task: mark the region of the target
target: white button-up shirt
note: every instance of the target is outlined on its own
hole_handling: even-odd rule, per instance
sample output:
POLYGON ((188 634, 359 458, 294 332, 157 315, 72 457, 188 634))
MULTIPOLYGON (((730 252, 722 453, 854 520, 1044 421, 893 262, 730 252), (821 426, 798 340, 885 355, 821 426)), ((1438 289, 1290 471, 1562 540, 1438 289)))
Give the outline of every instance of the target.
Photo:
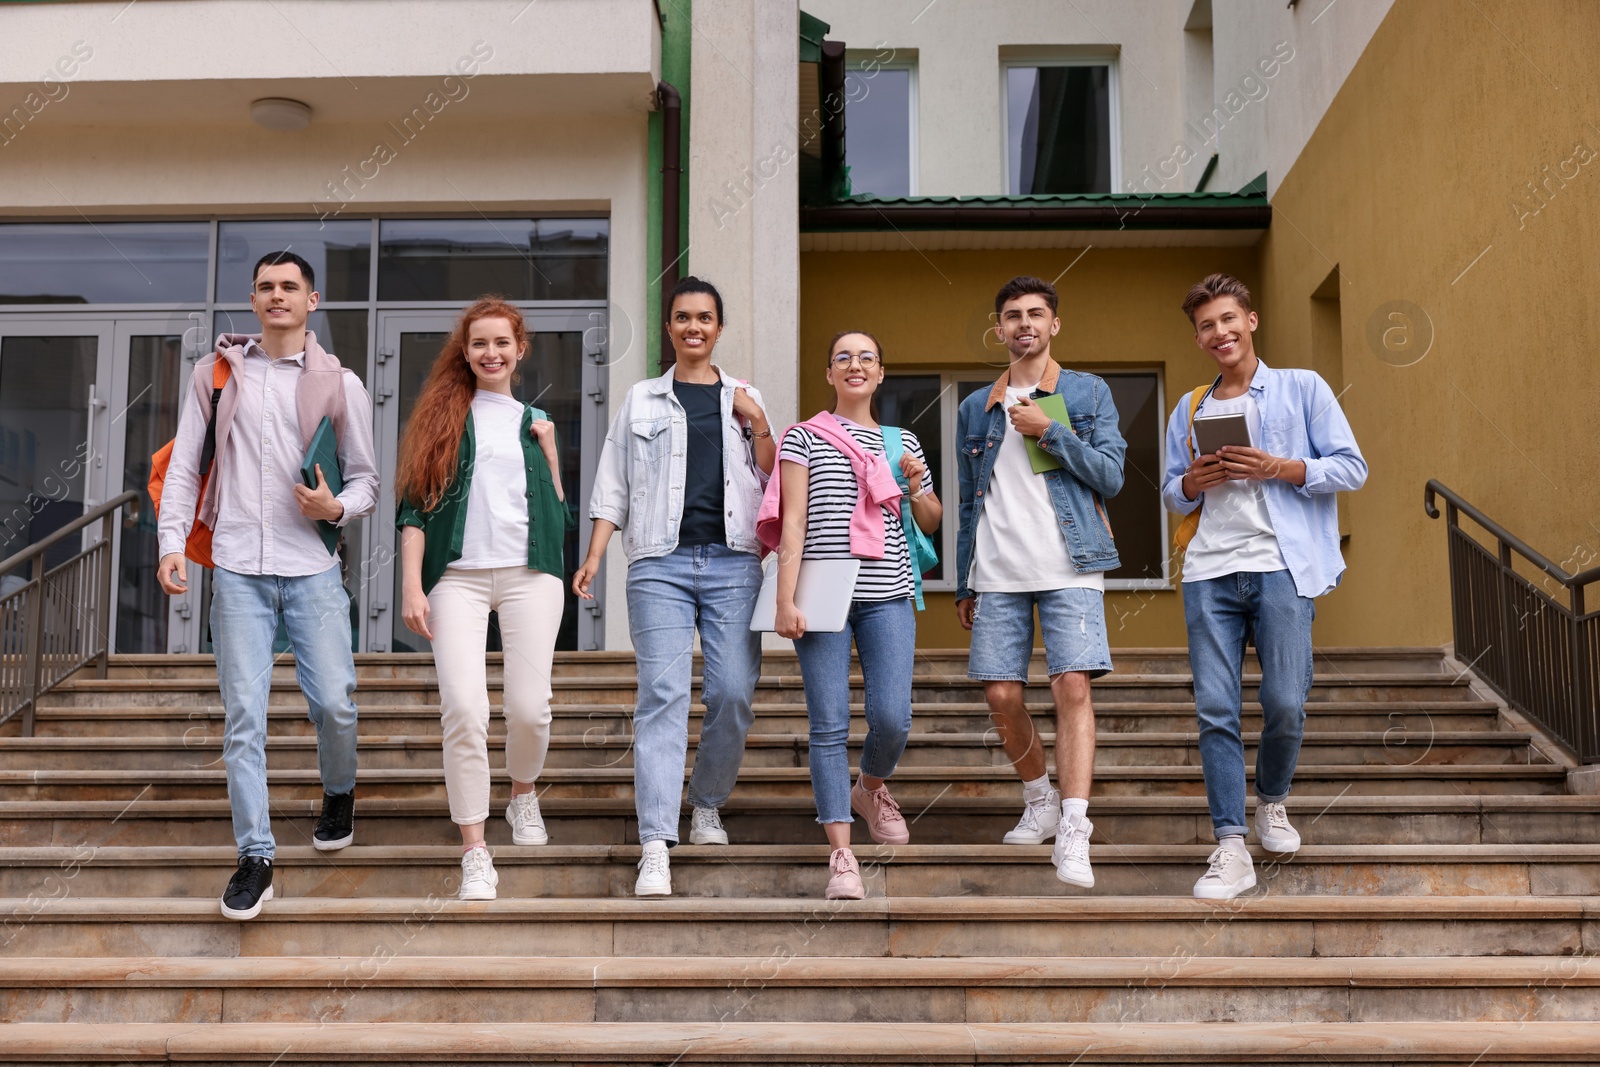
MULTIPOLYGON (((301 514, 292 487, 301 483, 300 468, 305 456, 296 407, 296 388, 304 363, 304 352, 274 360, 253 341, 244 350, 238 400, 227 441, 219 449, 214 470, 221 480, 212 555, 217 566, 240 574, 288 576, 319 574, 339 564, 322 540, 315 522, 301 514)), ((374 457, 371 402, 364 387, 355 375, 344 375, 345 428, 337 449, 345 483, 337 498, 344 508, 340 526, 375 510, 379 480, 374 457)), ((207 425, 198 397, 189 388, 181 412, 168 482, 158 525, 161 554, 181 553, 194 519, 194 489, 177 494, 187 505, 173 499, 174 476, 191 486, 207 425)))

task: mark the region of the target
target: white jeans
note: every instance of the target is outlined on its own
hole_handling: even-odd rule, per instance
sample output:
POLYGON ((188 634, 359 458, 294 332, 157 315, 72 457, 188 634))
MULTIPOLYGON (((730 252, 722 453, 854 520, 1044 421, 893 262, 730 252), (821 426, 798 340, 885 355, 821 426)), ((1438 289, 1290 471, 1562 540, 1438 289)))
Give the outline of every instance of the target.
POLYGON ((439 682, 445 780, 452 821, 465 826, 484 822, 489 814, 490 774, 487 745, 490 712, 485 651, 489 611, 497 611, 504 650, 504 702, 507 772, 515 782, 536 782, 546 759, 550 730, 551 670, 554 648, 565 604, 562 579, 523 566, 479 570, 448 568, 428 596, 435 666, 439 682))

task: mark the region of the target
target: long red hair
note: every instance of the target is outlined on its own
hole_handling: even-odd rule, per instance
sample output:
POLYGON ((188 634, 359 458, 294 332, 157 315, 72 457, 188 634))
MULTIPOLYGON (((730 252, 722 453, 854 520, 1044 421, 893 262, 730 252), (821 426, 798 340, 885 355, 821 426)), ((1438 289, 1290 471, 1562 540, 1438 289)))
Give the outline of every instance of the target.
POLYGON ((523 317, 517 309, 498 296, 484 296, 464 310, 436 360, 411 413, 401 443, 397 475, 398 497, 431 512, 442 502, 456 473, 459 444, 477 387, 477 378, 464 356, 472 324, 484 318, 499 317, 509 321, 520 352, 527 348, 528 334, 523 317))

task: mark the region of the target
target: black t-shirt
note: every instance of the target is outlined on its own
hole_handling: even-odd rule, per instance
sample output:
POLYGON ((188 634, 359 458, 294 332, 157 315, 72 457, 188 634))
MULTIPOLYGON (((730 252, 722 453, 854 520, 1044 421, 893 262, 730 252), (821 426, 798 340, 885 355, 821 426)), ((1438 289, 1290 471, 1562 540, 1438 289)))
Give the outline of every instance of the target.
POLYGON ((673 389, 687 416, 686 475, 683 510, 679 538, 679 545, 725 543, 723 452, 723 437, 720 405, 722 388, 721 383, 697 384, 673 380, 673 389))

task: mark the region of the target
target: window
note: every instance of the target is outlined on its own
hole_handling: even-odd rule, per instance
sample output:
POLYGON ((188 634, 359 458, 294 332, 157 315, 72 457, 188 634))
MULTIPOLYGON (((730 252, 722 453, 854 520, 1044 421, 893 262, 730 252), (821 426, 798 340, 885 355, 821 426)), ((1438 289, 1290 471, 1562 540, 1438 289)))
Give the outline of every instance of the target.
POLYGON ((383 220, 380 232, 378 299, 385 301, 473 301, 485 293, 497 293, 512 301, 606 299, 607 290, 608 220, 562 218, 526 219, 383 220))
MULTIPOLYGON (((1119 428, 1127 443, 1124 489, 1105 503, 1122 565, 1107 574, 1107 589, 1166 588, 1170 583, 1167 562, 1168 529, 1166 513, 1160 499, 1164 427, 1162 391, 1159 376, 1152 370, 1101 372, 1111 391, 1118 413, 1119 428)), ((925 575, 925 589, 955 591, 955 557, 959 518, 959 494, 956 461, 955 423, 959 403, 974 392, 988 391, 994 378, 960 372, 943 374, 889 374, 878 392, 881 423, 912 429, 922 444, 945 508, 944 520, 933 538, 940 555, 939 567, 925 575)))
POLYGON ((1008 190, 1012 195, 1110 193, 1117 179, 1115 118, 1113 104, 1114 68, 1106 62, 1065 61, 1049 64, 1017 63, 1004 66, 1004 97, 1006 112, 1008 190))
POLYGON ((304 258, 315 272, 316 286, 324 302, 368 302, 372 233, 371 221, 335 221, 222 221, 218 231, 217 299, 225 303, 248 299, 253 287, 253 267, 262 256, 279 251, 289 251, 304 258))
POLYGON ((170 304, 203 303, 207 298, 207 273, 209 254, 209 223, 202 222, 128 222, 16 224, 0 225, 0 304, 170 304))
POLYGON ((916 193, 915 71, 911 65, 886 66, 870 53, 851 61, 845 80, 845 151, 852 193, 886 197, 910 196, 916 193))

